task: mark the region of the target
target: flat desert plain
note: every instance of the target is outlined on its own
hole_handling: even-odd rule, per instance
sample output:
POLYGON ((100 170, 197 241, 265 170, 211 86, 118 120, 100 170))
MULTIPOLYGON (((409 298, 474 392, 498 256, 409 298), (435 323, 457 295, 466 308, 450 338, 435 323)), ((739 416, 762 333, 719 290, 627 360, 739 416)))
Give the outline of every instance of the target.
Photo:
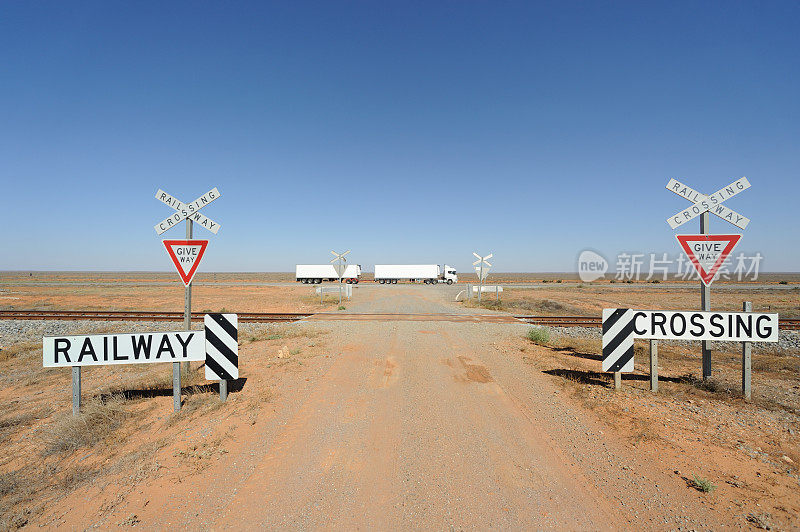
MULTIPOLYGON (((796 528, 800 514, 800 342, 796 333, 783 333, 779 344, 754 346, 752 400, 747 403, 740 393, 741 346, 714 343, 712 380, 700 380, 699 344, 663 342, 659 346, 659 393, 649 391, 647 343, 636 341, 636 372, 624 376, 622 390, 614 391, 610 376, 600 372, 600 341, 598 329, 552 328, 533 334, 526 324, 444 319, 331 319, 331 314, 376 313, 482 315, 598 315, 604 306, 696 310, 700 293, 695 283, 581 283, 564 275, 508 274, 501 300, 463 301, 464 283, 448 286, 358 284, 342 310, 332 297, 321 303, 311 287, 292 282, 291 274, 200 274, 193 290, 193 310, 240 312, 326 312, 293 324, 239 324, 240 379, 232 383, 228 402, 219 401, 217 383, 205 381, 199 362, 183 374, 182 411, 173 414, 170 364, 94 367, 83 370, 83 409, 72 417, 69 370, 42 368, 42 335, 174 329, 175 323, 2 320, 0 327, 1 380, 0 527, 99 528, 493 528, 644 529, 796 528)), ((184 289, 173 274, 1 272, 0 309, 183 310, 184 289)), ((712 309, 737 311, 746 300, 757 309, 800 318, 798 277, 777 275, 746 286, 726 283, 712 287, 712 309)))

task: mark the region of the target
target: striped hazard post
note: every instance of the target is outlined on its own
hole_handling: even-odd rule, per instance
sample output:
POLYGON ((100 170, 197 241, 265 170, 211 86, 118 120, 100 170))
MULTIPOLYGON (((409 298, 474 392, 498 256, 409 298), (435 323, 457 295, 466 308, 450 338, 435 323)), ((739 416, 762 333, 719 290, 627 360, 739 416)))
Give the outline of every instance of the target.
POLYGON ((239 378, 238 363, 238 320, 236 314, 225 314, 216 313, 212 314, 206 314, 204 319, 206 340, 206 350, 205 379, 210 380, 220 380, 220 398, 224 401, 227 397, 227 381, 239 378))
POLYGON ((602 370, 606 372, 614 372, 615 382, 615 388, 619 388, 621 384, 621 372, 634 372, 634 311, 630 309, 603 309, 602 318, 602 370))

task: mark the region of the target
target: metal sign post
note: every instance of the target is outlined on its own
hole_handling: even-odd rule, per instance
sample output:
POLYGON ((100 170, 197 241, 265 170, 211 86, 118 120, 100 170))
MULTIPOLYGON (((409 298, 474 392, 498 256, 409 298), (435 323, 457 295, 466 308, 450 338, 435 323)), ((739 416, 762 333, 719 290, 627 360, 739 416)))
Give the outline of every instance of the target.
MULTIPOLYGON (((748 226, 750 220, 721 203, 747 189, 751 186, 746 177, 742 177, 710 195, 705 195, 674 179, 670 179, 666 186, 668 190, 692 202, 692 206, 677 213, 667 219, 667 222, 673 230, 698 216, 700 216, 700 233, 704 235, 710 235, 710 221, 709 212, 743 230, 748 226)), ((702 374, 703 380, 711 379, 711 353, 709 340, 703 340, 701 344, 702 358, 702 374)), ((710 283, 706 283, 702 278, 702 272, 697 272, 701 276, 700 287, 701 311, 710 311, 710 283)))
POLYGON ((479 282, 478 301, 480 304, 482 291, 483 282, 488 275, 489 269, 492 266, 487 260, 493 256, 492 252, 484 257, 483 257, 474 252, 473 251, 473 255, 479 260, 473 262, 473 266, 479 266, 476 268, 479 278, 479 282))
POLYGON ((346 268, 346 261, 345 256, 351 252, 351 250, 347 250, 346 252, 340 254, 334 251, 330 252, 336 257, 329 262, 334 263, 334 268, 336 272, 338 277, 339 287, 339 304, 341 307, 342 299, 342 278, 345 272, 346 268))
MULTIPOLYGON (((186 238, 187 242, 191 241, 193 234, 193 221, 215 234, 219 233, 220 225, 198 211, 221 196, 218 190, 215 186, 213 189, 189 203, 184 203, 160 189, 156 193, 155 198, 177 211, 154 226, 155 231, 159 235, 176 226, 182 221, 186 220, 186 238)), ((181 410, 181 370, 180 363, 176 362, 173 365, 173 403, 175 413, 181 410)), ((188 331, 191 327, 191 306, 192 278, 185 285, 184 329, 188 331)), ((185 362, 185 372, 189 372, 191 367, 190 362, 185 362)))

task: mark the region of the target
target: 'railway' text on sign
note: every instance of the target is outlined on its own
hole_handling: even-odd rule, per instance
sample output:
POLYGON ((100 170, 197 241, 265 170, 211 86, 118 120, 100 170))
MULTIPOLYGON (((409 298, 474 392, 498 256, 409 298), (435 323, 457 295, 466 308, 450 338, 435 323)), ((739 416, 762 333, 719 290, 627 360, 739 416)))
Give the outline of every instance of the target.
POLYGON ((93 366, 121 364, 155 363, 192 361, 204 361, 206 356, 204 331, 180 331, 174 332, 133 333, 65 336, 52 336, 43 338, 43 367, 93 366))

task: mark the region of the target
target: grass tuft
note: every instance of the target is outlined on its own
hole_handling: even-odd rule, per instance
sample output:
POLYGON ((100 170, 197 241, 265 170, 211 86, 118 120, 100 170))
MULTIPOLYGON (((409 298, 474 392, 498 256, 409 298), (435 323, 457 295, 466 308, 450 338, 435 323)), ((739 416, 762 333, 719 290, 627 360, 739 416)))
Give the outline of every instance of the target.
POLYGON ((544 327, 531 327, 526 334, 526 338, 532 342, 539 345, 547 345, 550 341, 550 332, 548 328, 544 327))
POLYGON ((691 486, 701 492, 706 493, 710 493, 714 491, 716 487, 712 482, 696 475, 693 475, 691 482, 691 486))
POLYGON ((124 408, 124 397, 120 395, 113 395, 108 400, 93 399, 86 402, 78 416, 66 415, 53 423, 47 428, 43 437, 45 444, 43 452, 45 456, 70 452, 83 447, 90 447, 104 440, 119 427, 128 414, 124 408))

